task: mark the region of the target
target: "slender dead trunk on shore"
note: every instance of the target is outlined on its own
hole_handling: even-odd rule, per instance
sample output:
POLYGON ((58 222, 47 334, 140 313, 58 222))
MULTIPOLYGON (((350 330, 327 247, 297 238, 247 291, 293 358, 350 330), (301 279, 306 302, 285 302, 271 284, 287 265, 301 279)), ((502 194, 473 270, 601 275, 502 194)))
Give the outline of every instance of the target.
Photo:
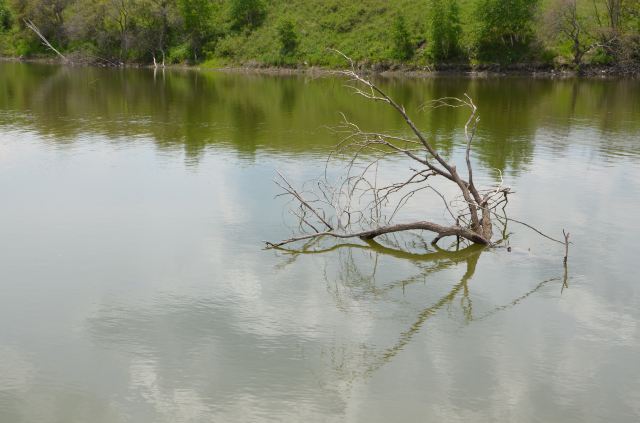
POLYGON ((69 63, 68 59, 53 46, 42 33, 38 27, 29 19, 24 19, 25 26, 36 34, 41 40, 44 45, 51 50, 57 54, 62 59, 64 63, 69 63))

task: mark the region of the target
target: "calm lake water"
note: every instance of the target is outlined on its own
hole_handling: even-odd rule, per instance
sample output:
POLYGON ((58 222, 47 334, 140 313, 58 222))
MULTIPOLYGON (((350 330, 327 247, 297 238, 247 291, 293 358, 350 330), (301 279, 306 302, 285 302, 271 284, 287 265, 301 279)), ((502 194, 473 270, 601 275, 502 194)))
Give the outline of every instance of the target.
MULTIPOLYGON (((568 280, 563 287, 562 248, 519 225, 509 225, 511 251, 466 249, 456 254, 424 253, 401 254, 355 241, 320 254, 294 254, 264 250, 262 240, 278 240, 291 235, 290 220, 273 180, 277 169, 297 184, 322 174, 327 156, 340 137, 326 127, 340 123, 339 111, 364 128, 405 132, 400 119, 383 106, 353 95, 340 79, 266 76, 196 72, 78 68, 0 63, 0 422, 225 422, 229 421, 478 422, 634 422, 640 420, 640 278, 637 273, 640 193, 640 81, 608 80, 463 79, 455 78, 381 81, 449 157, 459 162, 463 149, 465 110, 416 110, 431 99, 469 93, 479 105, 481 118, 473 158, 479 180, 489 186, 500 178, 515 190, 508 212, 560 238, 563 227, 572 233, 568 280)), ((406 211, 424 218, 444 219, 439 198, 406 211)), ((389 159, 385 179, 406 168, 406 161, 389 159)))

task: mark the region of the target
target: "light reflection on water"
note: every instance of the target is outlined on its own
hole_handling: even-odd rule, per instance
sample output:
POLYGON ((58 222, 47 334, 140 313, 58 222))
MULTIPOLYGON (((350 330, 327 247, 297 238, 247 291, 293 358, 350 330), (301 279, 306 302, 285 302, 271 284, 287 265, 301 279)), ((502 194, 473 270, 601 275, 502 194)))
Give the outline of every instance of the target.
MULTIPOLYGON (((296 182, 319 176, 336 137, 322 127, 338 122, 337 109, 368 126, 402 130, 395 116, 345 93, 339 81, 168 72, 164 82, 143 71, 111 71, 2 64, 0 76, 0 192, 3 198, 0 233, 0 421, 174 422, 283 420, 356 421, 633 421, 640 413, 640 373, 639 292, 634 279, 635 237, 640 234, 635 211, 640 195, 639 83, 634 81, 420 80, 383 82, 406 105, 416 107, 431 98, 470 92, 481 107, 482 123, 474 158, 484 183, 495 181, 500 170, 517 193, 509 206, 511 215, 557 233, 566 226, 572 233, 568 286, 563 288, 562 250, 521 227, 510 226, 512 251, 471 249, 455 253, 403 254, 382 246, 321 244, 322 254, 291 254, 263 250, 261 241, 288 236, 282 202, 274 199, 273 170, 278 169, 296 182)), ((454 159, 459 159, 463 114, 431 110, 420 121, 454 159)), ((391 178, 402 170, 402 162, 392 161, 382 178, 391 178)))

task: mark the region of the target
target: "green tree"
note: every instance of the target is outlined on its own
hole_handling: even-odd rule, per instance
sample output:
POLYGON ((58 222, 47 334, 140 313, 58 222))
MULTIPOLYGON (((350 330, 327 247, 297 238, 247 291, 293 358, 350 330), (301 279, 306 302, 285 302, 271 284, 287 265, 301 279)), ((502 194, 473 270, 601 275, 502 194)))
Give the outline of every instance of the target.
POLYGON ((599 26, 599 38, 604 50, 608 56, 619 62, 631 59, 640 60, 640 19, 640 1, 636 0, 602 0, 598 1, 594 0, 593 5, 594 12, 599 26))
POLYGON ((285 57, 289 57, 293 56, 296 52, 298 45, 298 38, 294 26, 293 22, 289 19, 285 19, 280 22, 277 29, 278 31, 278 36, 281 48, 280 51, 281 56, 285 57))
POLYGON ((4 0, 0 0, 0 32, 2 32, 8 30, 11 26, 12 20, 10 11, 4 0))
POLYGON ((83 50, 91 49, 103 56, 113 57, 117 55, 120 43, 119 33, 115 29, 115 25, 111 20, 111 14, 107 18, 110 4, 103 0, 86 0, 82 2, 78 1, 72 4, 66 9, 65 26, 65 31, 70 40, 70 44, 73 48, 77 48, 83 50))
POLYGON ((156 51, 160 52, 163 58, 169 45, 172 29, 177 28, 177 5, 175 0, 147 0, 145 5, 144 14, 145 18, 143 22, 145 37, 150 49, 156 51))
POLYGON ((65 30, 65 10, 71 2, 71 0, 10 0, 9 4, 13 13, 15 20, 21 29, 19 36, 28 43, 33 51, 45 51, 45 49, 37 36, 24 26, 23 19, 29 19, 36 25, 44 36, 54 45, 58 48, 62 48, 66 45, 67 41, 65 30))
POLYGON ((253 29, 261 25, 266 15, 266 8, 262 0, 230 0, 230 17, 232 28, 238 30, 245 28, 253 29))
POLYGON ((402 60, 408 60, 414 55, 414 49, 406 26, 405 17, 401 15, 396 18, 393 28, 392 36, 393 44, 393 50, 392 52, 395 59, 402 60))
POLYGON ((582 63, 584 56, 596 46, 594 36, 592 35, 594 27, 587 19, 583 10, 579 8, 578 0, 553 0, 549 5, 544 18, 544 22, 542 39, 546 39, 561 46, 566 46, 570 49, 573 59, 574 66, 579 67, 582 63))
POLYGON ((431 4, 430 13, 430 42, 429 53, 432 59, 438 61, 456 59, 461 55, 460 38, 462 31, 460 23, 459 8, 456 0, 433 0, 431 4))
POLYGON ((476 39, 476 46, 479 58, 485 60, 494 60, 510 62, 521 60, 528 54, 530 45, 534 35, 533 26, 535 16, 539 2, 538 0, 478 0, 476 7, 476 20, 477 24, 476 39))
POLYGON ((202 47, 212 34, 211 19, 213 11, 212 5, 210 0, 179 0, 179 10, 183 20, 184 27, 188 40, 189 48, 193 58, 197 62, 202 55, 202 47))

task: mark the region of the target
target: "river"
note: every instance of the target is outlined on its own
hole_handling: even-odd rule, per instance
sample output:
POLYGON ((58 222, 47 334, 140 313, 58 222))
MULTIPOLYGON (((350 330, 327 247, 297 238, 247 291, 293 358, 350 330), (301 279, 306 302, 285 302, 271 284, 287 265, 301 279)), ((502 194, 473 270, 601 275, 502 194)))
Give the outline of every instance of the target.
MULTIPOLYGON (((327 157, 341 137, 331 127, 340 123, 340 112, 365 129, 406 133, 400 118, 389 109, 353 94, 339 78, 142 69, 105 69, 0 62, 0 413, 1 422, 226 422, 230 421, 469 422, 631 422, 640 420, 640 278, 635 274, 640 223, 640 80, 500 78, 386 78, 378 82, 409 111, 424 131, 451 160, 461 160, 465 145, 463 127, 468 113, 461 109, 422 109, 430 100, 467 93, 477 102, 481 118, 472 156, 478 180, 486 186, 502 181, 514 190, 507 213, 559 238, 567 228, 572 239, 566 281, 562 261, 565 248, 514 222, 508 226, 510 248, 465 249, 455 254, 413 251, 406 254, 356 241, 341 246, 326 239, 327 252, 296 254, 264 249, 264 241, 290 237, 291 220, 274 180, 278 170, 296 185, 323 174, 327 157)), ((444 219, 442 203, 438 198, 407 210, 408 214, 444 219)), ((384 179, 400 173, 409 165, 399 157, 390 157, 384 179)))

